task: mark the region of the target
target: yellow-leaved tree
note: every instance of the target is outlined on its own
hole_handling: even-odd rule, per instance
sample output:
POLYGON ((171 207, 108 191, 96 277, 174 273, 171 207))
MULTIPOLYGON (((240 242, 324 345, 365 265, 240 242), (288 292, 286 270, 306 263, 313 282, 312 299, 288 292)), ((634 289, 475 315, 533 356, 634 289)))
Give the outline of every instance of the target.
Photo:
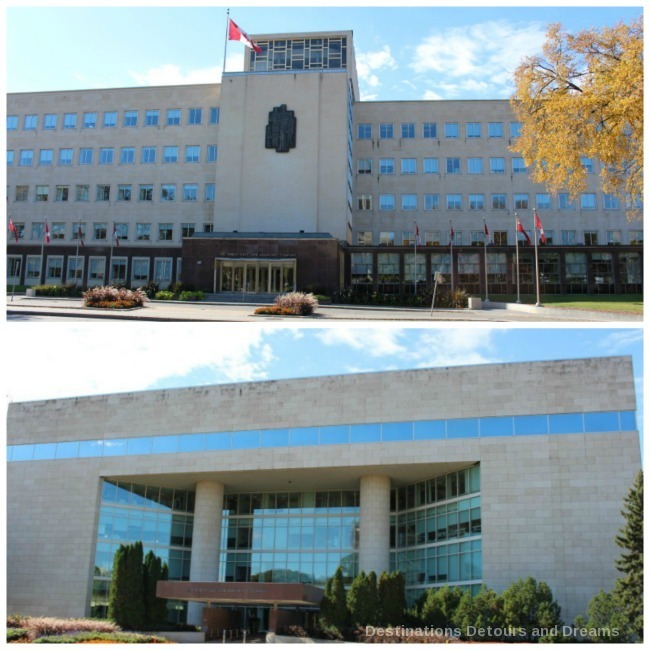
POLYGON ((526 57, 515 72, 516 90, 511 102, 515 114, 522 125, 520 135, 510 148, 522 155, 533 180, 545 184, 552 194, 567 190, 573 199, 587 188, 586 171, 581 161, 581 156, 600 160, 602 164, 601 177, 603 191, 620 197, 628 209, 628 218, 640 217, 643 194, 643 24, 640 18, 629 23, 570 34, 558 24, 549 26, 542 56, 526 57))

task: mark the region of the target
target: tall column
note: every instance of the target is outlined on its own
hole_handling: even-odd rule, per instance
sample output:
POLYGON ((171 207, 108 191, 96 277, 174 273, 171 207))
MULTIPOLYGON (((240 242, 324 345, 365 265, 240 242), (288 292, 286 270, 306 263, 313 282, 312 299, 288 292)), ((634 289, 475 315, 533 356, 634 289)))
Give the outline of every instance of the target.
MULTIPOLYGON (((218 582, 219 560, 222 516, 224 492, 224 485, 218 482, 205 480, 196 484, 193 534, 191 554, 190 581, 205 582, 218 582)), ((201 626, 203 604, 190 602, 188 609, 188 624, 201 626)))
POLYGON ((390 527, 390 477, 377 475, 360 477, 360 520, 359 543, 359 570, 367 572, 374 571, 378 576, 384 571, 389 572, 390 527))

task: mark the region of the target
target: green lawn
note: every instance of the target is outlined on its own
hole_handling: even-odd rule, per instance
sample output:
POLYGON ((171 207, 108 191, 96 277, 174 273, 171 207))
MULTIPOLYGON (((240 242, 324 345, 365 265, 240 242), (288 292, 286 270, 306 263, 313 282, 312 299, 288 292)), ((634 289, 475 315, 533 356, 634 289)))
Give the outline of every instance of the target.
MULTIPOLYGON (((551 308, 556 307, 561 308, 619 312, 643 315, 643 294, 603 295, 547 295, 541 294, 540 301, 543 306, 551 308)), ((489 296, 490 300, 496 302, 516 302, 516 294, 489 296)), ((532 294, 521 294, 521 304, 536 304, 536 296, 532 294)))

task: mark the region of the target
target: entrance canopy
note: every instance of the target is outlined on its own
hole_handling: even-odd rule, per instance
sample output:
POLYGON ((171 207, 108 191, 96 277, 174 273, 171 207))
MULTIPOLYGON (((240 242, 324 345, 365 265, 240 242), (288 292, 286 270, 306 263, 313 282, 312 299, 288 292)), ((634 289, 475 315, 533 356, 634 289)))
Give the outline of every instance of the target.
POLYGON ((297 583, 264 583, 242 582, 198 582, 176 581, 158 581, 156 593, 157 597, 179 600, 235 605, 262 605, 281 606, 285 605, 311 607, 319 606, 324 594, 324 590, 318 587, 297 583))

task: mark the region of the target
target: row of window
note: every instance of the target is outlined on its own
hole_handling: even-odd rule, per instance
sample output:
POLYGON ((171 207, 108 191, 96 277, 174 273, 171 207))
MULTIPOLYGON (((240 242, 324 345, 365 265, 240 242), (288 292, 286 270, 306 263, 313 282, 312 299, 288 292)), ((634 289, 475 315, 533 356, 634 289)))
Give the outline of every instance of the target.
POLYGON ((140 125, 148 127, 169 126, 180 126, 182 121, 182 114, 184 109, 186 115, 184 123, 188 125, 202 125, 204 118, 204 111, 208 114, 207 123, 211 125, 219 124, 219 107, 211 107, 206 110, 200 107, 194 107, 185 109, 175 108, 162 111, 158 109, 150 109, 142 111, 132 109, 122 111, 121 120, 118 111, 113 110, 100 113, 96 111, 89 111, 81 113, 73 112, 64 112, 61 120, 57 113, 46 113, 39 124, 39 114, 26 114, 21 118, 15 114, 7 115, 7 131, 15 131, 20 128, 24 131, 44 130, 69 129, 78 129, 115 128, 119 125, 132 128, 140 125))
POLYGON ((251 51, 250 56, 250 70, 259 71, 285 70, 332 69, 347 68, 347 37, 329 37, 327 38, 309 38, 290 40, 258 41, 259 52, 251 51))
MULTIPOLYGON (((95 160, 100 165, 113 165, 116 161, 121 165, 131 165, 136 164, 136 147, 129 146, 119 148, 119 158, 116 158, 116 149, 112 147, 100 147, 95 158, 95 148, 89 147, 80 148, 77 157, 77 164, 81 166, 93 165, 95 160)), ((179 151, 180 147, 176 145, 162 146, 162 157, 160 161, 164 164, 180 163, 179 151)), ((196 164, 201 162, 201 145, 186 145, 182 161, 189 164, 196 164)), ((140 164, 156 164, 158 159, 157 146, 142 146, 139 159, 140 164)), ((74 148, 60 148, 58 152, 57 165, 62 166, 72 166, 74 161, 74 148)), ((20 149, 17 166, 30 167, 34 165, 34 149, 20 149)), ((54 149, 40 149, 38 157, 38 166, 46 167, 54 165, 54 149)), ((218 150, 217 145, 205 145, 205 163, 216 163, 218 150)), ((15 150, 7 150, 7 166, 12 167, 15 162, 15 150)))
POLYGON ((225 451, 240 449, 313 446, 342 444, 385 443, 425 440, 447 440, 498 436, 503 437, 556 434, 599 433, 637 430, 635 411, 550 414, 471 418, 307 427, 288 429, 272 429, 120 438, 101 440, 67 441, 58 442, 54 451, 49 443, 7 445, 8 460, 14 461, 142 455, 188 452, 225 451))
MULTIPOLYGON (((469 139, 475 139, 487 136, 489 138, 503 138, 505 133, 503 122, 488 122, 486 126, 480 122, 467 122, 463 124, 459 122, 445 122, 442 126, 440 133, 436 122, 427 122, 421 123, 408 122, 400 124, 396 127, 394 123, 357 123, 357 140, 372 140, 374 136, 381 140, 398 138, 403 139, 415 139, 419 133, 422 139, 438 139, 441 135, 447 139, 458 139, 462 137, 469 139)), ((511 139, 519 137, 522 125, 520 122, 509 122, 508 127, 508 134, 511 139)))
MULTIPOLYGON (((115 282, 127 283, 137 287, 145 285, 151 280, 161 285, 168 285, 172 279, 173 258, 153 258, 153 274, 151 270, 151 259, 147 257, 131 257, 131 275, 129 283, 128 268, 128 257, 110 256, 110 268, 107 278, 107 258, 103 256, 88 256, 87 282, 83 282, 85 267, 85 257, 67 256, 67 270, 64 274, 64 257, 48 255, 46 259, 44 282, 42 276, 42 260, 40 255, 27 255, 24 280, 28 284, 41 283, 60 284, 64 281, 68 284, 85 284, 92 286, 115 282)), ((20 278, 22 258, 10 255, 7 259, 8 278, 20 278)), ((177 262, 176 278, 180 278, 181 258, 177 262)))
MULTIPOLYGON (((469 157, 465 159, 458 157, 446 157, 442 166, 442 171, 447 175, 460 175, 464 166, 462 161, 466 159, 466 173, 472 175, 483 174, 485 169, 484 157, 469 157)), ((376 166, 373 158, 359 158, 357 162, 357 173, 360 175, 373 173, 373 166, 379 175, 392 175, 396 173, 395 158, 379 158, 376 166)), ((423 157, 420 164, 421 173, 425 175, 441 174, 441 168, 439 157, 423 157)), ((418 158, 407 157, 399 159, 400 175, 418 175, 418 158)), ((489 174, 506 174, 506 157, 489 157, 489 174)), ((510 169, 513 174, 528 174, 528 169, 523 158, 519 157, 511 157, 510 169)), ((581 163, 587 173, 594 173, 596 169, 596 164, 593 158, 582 156, 581 163)))
MULTIPOLYGON (((173 241, 175 232, 179 233, 181 238, 191 237, 196 231, 196 223, 181 223, 179 229, 178 224, 167 222, 160 222, 156 224, 149 222, 138 222, 134 224, 123 222, 114 222, 112 236, 117 241, 128 241, 130 226, 134 226, 133 241, 143 242, 147 241, 173 241)), ((46 228, 51 241, 63 241, 68 240, 85 242, 88 238, 88 231, 86 222, 67 223, 63 222, 53 222, 46 228)), ((107 222, 93 222, 90 233, 92 241, 104 242, 111 238, 107 222)), ((32 222, 30 240, 39 242, 43 241, 46 235, 45 222, 32 222)), ((25 237, 25 223, 14 223, 20 240, 25 237)))
MULTIPOLYGON (((483 193, 471 193, 465 196, 461 193, 448 193, 442 196, 445 203, 441 203, 441 195, 437 193, 427 193, 420 196, 415 193, 404 193, 399 196, 399 208, 403 211, 429 211, 443 209, 457 211, 466 209, 472 211, 489 210, 510 210, 510 202, 506 193, 493 193, 487 196, 483 193)), ((528 210, 534 207, 539 210, 550 210, 554 209, 562 211, 575 210, 576 206, 568 193, 559 193, 554 202, 550 193, 535 193, 534 205, 528 192, 512 194, 512 210, 528 210)), ((594 210, 598 209, 597 192, 586 192, 579 195, 579 210, 594 210)), ((378 211, 396 211, 396 195, 392 193, 379 193, 378 198, 378 211)), ((357 196, 356 209, 360 211, 370 211, 375 209, 372 193, 362 193, 357 196)), ((602 210, 620 210, 619 198, 612 194, 602 194, 602 210)))
MULTIPOLYGON (((429 246, 450 245, 450 231, 430 230, 424 231, 424 238, 416 242, 416 237, 414 232, 410 230, 394 231, 372 231, 366 230, 356 232, 356 244, 362 246, 371 246, 377 244, 385 246, 401 245, 406 246, 422 245, 429 246)), ((556 241, 555 230, 545 230, 546 245, 572 245, 581 244, 592 246, 604 243, 611 244, 623 244, 622 230, 606 230, 605 238, 601 239, 602 232, 595 230, 584 230, 580 237, 580 231, 572 230, 561 230, 556 241)), ((519 233, 510 233, 505 230, 494 230, 487 239, 483 229, 469 230, 469 235, 463 231, 454 229, 453 243, 458 246, 492 244, 499 246, 515 245, 513 234, 518 234, 519 241, 525 241, 525 237, 519 233)), ((627 233, 628 243, 632 245, 639 245, 643 243, 643 230, 629 230, 627 233)))
MULTIPOLYGON (((112 186, 108 184, 99 184, 95 185, 94 200, 98 202, 108 202, 113 199, 119 202, 128 202, 135 199, 133 184, 117 184, 116 194, 112 194, 112 186)), ((162 183, 159 188, 160 192, 158 196, 160 202, 172 202, 178 200, 177 183, 162 183)), ((199 201, 199 183, 183 183, 181 187, 181 201, 199 201)), ((154 184, 138 184, 137 189, 137 200, 141 202, 154 202, 154 184)), ((91 186, 86 184, 74 185, 74 202, 89 202, 91 198, 91 186)), ((55 202, 67 202, 72 199, 70 185, 55 185, 53 198, 55 202)), ((51 193, 49 185, 35 185, 33 199, 36 202, 49 202, 51 193)), ((29 202, 29 185, 17 185, 15 189, 14 202, 29 202)), ((204 183, 203 200, 207 202, 215 201, 215 183, 204 183)))

